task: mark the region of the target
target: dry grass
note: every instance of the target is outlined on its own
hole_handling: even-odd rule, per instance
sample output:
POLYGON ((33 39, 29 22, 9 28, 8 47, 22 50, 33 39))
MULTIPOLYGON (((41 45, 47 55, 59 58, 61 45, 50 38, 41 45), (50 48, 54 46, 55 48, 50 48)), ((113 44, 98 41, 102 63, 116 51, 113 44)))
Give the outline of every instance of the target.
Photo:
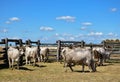
MULTIPOLYGON (((66 73, 64 67, 63 69, 63 64, 57 63, 59 62, 45 63, 37 63, 37 66, 34 67, 32 66, 28 66, 30 65, 26 66, 26 65, 20 67, 20 70, 15 69, 13 70, 6 68, 4 68, 0 67, 0 82, 120 82, 120 55, 115 56, 117 55, 113 56, 113 58, 115 58, 108 61, 110 63, 105 63, 105 65, 100 67, 97 67, 97 72, 92 73, 88 72, 88 67, 85 67, 86 72, 84 73, 81 72, 81 68, 82 68, 81 66, 77 66, 73 67, 74 71, 75 72, 71 72, 69 68, 67 72, 66 73), (40 66, 39 68, 38 66, 39 64, 40 66)), ((0 66, 2 66, 1 64, 0 62, 0 66)))
POLYGON ((51 63, 36 63, 41 65, 39 66, 41 67, 35 66, 37 67, 29 66, 23 66, 19 69, 21 70, 14 69, 16 70, 7 69, 3 68, 5 69, 0 69, 0 82, 120 82, 120 62, 118 63, 106 63, 105 66, 102 66, 97 68, 97 72, 91 73, 86 70, 88 70, 87 66, 85 69, 86 71, 87 72, 83 73, 79 70, 81 70, 81 66, 77 66, 73 67, 73 68, 75 72, 71 72, 69 68, 68 67, 68 72, 63 72, 66 70, 63 67, 63 65, 59 63, 55 62, 51 63))

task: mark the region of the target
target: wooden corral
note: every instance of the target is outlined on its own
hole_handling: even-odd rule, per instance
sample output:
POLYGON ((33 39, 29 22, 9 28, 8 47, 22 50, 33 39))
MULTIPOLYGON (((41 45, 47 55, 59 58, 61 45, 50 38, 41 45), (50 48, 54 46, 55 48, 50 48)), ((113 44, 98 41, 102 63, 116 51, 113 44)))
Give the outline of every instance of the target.
MULTIPOLYGON (((57 43, 40 43, 40 40, 36 41, 33 41, 29 39, 24 42, 23 43, 22 39, 12 39, 4 38, 6 39, 2 39, 0 42, 0 44, 4 45, 4 49, 3 50, 5 51, 0 51, 0 53, 4 53, 4 61, 7 66, 8 64, 7 55, 7 51, 9 44, 9 42, 13 42, 17 45, 15 46, 19 45, 21 47, 24 45, 33 46, 37 46, 38 48, 38 53, 40 53, 40 47, 46 47, 50 48, 50 52, 51 52, 50 56, 55 56, 57 61, 59 61, 61 58, 61 48, 64 47, 70 46, 73 45, 79 47, 83 47, 81 48, 87 47, 91 49, 91 51, 93 47, 102 47, 106 49, 107 48, 108 50, 112 50, 114 54, 115 53, 118 53, 119 55, 120 51, 120 42, 116 41, 118 42, 112 42, 104 41, 100 43, 102 44, 92 44, 94 43, 87 44, 83 41, 63 41, 59 40, 55 42, 57 43), (54 49, 51 48, 55 47, 54 48, 54 49)), ((22 64, 22 57, 21 59, 21 66, 22 64)))

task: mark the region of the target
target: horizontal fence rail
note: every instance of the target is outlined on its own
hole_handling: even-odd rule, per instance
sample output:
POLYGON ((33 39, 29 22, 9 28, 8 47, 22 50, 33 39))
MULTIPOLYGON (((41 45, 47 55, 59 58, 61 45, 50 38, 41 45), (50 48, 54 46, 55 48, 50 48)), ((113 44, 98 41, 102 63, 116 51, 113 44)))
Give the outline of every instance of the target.
POLYGON ((40 40, 34 41, 33 41, 29 39, 24 42, 23 43, 22 39, 12 39, 4 38, 6 39, 1 39, 0 43, 3 47, 3 44, 5 48, 4 51, 0 51, 0 53, 5 53, 6 56, 5 56, 7 60, 7 50, 9 46, 9 42, 12 42, 16 44, 14 45, 18 45, 23 46, 24 45, 35 46, 39 47, 37 48, 40 49, 40 47, 56 47, 56 50, 52 49, 54 50, 51 50, 51 52, 56 52, 56 57, 58 62, 59 61, 61 53, 61 47, 68 47, 72 45, 79 47, 83 47, 82 48, 86 47, 90 47, 92 49, 94 47, 102 47, 106 49, 107 47, 107 50, 113 51, 113 53, 115 53, 120 54, 120 42, 110 42, 102 41, 101 44, 97 44, 91 43, 88 44, 83 41, 84 40, 80 41, 65 41, 57 40, 56 43, 41 43, 40 40))

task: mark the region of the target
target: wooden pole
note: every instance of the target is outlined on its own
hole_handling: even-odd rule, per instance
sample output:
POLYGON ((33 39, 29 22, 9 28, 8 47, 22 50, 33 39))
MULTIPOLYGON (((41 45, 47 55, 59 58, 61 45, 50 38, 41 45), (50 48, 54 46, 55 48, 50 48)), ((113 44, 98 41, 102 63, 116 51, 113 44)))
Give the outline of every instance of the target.
POLYGON ((40 55, 40 41, 39 39, 37 43, 38 51, 38 55, 39 59, 38 57, 38 62, 40 62, 40 58, 41 60, 40 55))
POLYGON ((81 48, 83 48, 85 44, 85 42, 83 41, 81 41, 81 48))
MULTIPOLYGON (((23 55, 21 55, 19 61, 20 62, 19 65, 22 66, 23 64, 23 55)), ((21 49, 23 46, 22 42, 23 44, 22 39, 19 39, 18 43, 20 46, 21 49)))
POLYGON ((27 40, 26 41, 26 45, 30 46, 31 48, 31 40, 29 39, 27 40))
POLYGON ((92 55, 93 46, 92 42, 91 44, 90 42, 90 49, 92 55))
POLYGON ((59 62, 61 50, 61 41, 59 39, 57 42, 58 46, 57 47, 57 62, 59 62))
POLYGON ((103 41, 103 46, 104 50, 106 46, 106 42, 104 41, 103 41))
POLYGON ((19 43, 21 48, 23 46, 22 42, 23 44, 22 39, 19 39, 19 43))
POLYGON ((8 58, 7 52, 8 48, 8 38, 6 38, 5 41, 5 49, 4 60, 5 58, 4 63, 5 63, 7 67, 9 67, 8 58))

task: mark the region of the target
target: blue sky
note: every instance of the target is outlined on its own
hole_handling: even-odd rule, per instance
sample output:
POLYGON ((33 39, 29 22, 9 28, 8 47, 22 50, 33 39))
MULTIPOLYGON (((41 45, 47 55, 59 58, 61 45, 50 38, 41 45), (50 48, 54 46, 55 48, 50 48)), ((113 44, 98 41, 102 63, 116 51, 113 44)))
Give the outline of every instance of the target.
POLYGON ((42 42, 51 43, 55 43, 57 39, 58 40, 62 40, 79 41, 83 40, 88 43, 92 42, 93 43, 99 43, 103 40, 108 39, 120 39, 120 0, 0 0, 0 39, 7 38, 21 39, 25 40, 30 39, 36 41, 34 40, 39 40, 42 42))

